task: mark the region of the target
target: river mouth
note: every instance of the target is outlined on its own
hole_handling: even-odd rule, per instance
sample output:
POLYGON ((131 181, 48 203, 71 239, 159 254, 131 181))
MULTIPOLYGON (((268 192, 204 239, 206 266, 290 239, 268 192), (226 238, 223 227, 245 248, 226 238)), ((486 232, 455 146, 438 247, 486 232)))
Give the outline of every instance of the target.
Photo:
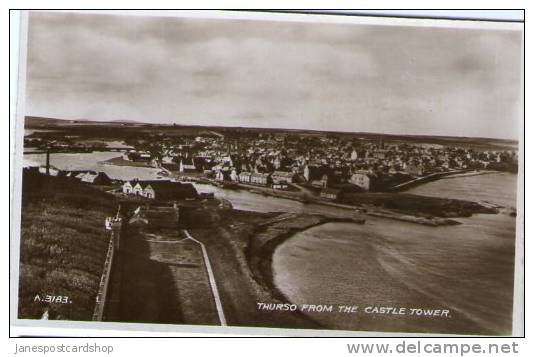
MULTIPOLYGON (((471 217, 458 219, 462 224, 457 226, 432 227, 368 217, 364 226, 345 223, 328 223, 297 233, 276 248, 272 258, 273 284, 289 301, 298 305, 309 304, 325 304, 334 306, 334 313, 308 312, 307 316, 328 329, 395 332, 413 332, 486 335, 506 335, 511 333, 512 324, 515 253, 515 218, 503 211, 498 214, 476 214, 471 217), (371 307, 405 308, 408 314, 365 313, 365 309, 371 307), (437 311, 437 315, 427 316, 409 315, 410 308, 437 311), (348 313, 335 311, 340 306, 358 306, 358 313, 348 313)), ((513 201, 498 194, 504 191, 509 194, 506 187, 494 192, 490 200, 508 207, 513 206, 513 201)), ((492 179, 502 184, 507 182, 515 193, 515 177, 497 174, 492 179)), ((460 185, 452 180, 445 180, 457 189, 451 195, 458 194, 460 185)), ((462 186, 472 191, 474 183, 468 182, 462 186)), ((476 181, 480 178, 458 178, 463 180, 476 181)), ((431 192, 444 194, 433 187, 431 192)), ((475 193, 469 192, 470 198, 476 198, 475 193)), ((486 182, 490 175, 481 179, 486 182)), ((484 198, 489 193, 484 190, 484 198)))

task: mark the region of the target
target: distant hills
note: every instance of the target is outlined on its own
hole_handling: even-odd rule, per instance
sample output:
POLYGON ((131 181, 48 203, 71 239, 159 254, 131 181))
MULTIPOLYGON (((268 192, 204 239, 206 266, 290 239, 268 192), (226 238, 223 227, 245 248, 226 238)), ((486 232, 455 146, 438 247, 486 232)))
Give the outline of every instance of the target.
POLYGON ((60 125, 80 123, 87 124, 106 124, 104 123, 121 124, 123 123, 128 124, 144 124, 140 122, 133 120, 119 120, 101 121, 97 121, 86 119, 64 119, 44 117, 34 116, 25 116, 25 127, 35 127, 53 125, 60 125))
POLYGON ((333 135, 347 135, 356 136, 363 139, 374 140, 380 137, 388 141, 400 141, 441 144, 442 145, 455 145, 459 144, 478 145, 505 146, 518 147, 518 141, 516 140, 476 137, 467 137, 424 135, 379 134, 381 133, 357 132, 321 131, 314 130, 302 129, 268 128, 207 126, 205 125, 188 125, 152 123, 145 123, 133 120, 120 120, 98 121, 86 119, 63 119, 33 116, 25 116, 25 128, 48 128, 52 127, 56 129, 59 125, 65 128, 82 126, 87 127, 107 125, 117 127, 128 127, 128 123, 132 128, 139 127, 169 130, 192 129, 196 130, 200 129, 221 131, 226 132, 232 131, 237 132, 253 132, 296 133, 312 135, 318 135, 322 134, 333 135))
POLYGON ((25 127, 42 126, 58 124, 59 125, 66 122, 68 120, 52 118, 38 117, 30 116, 26 116, 25 119, 25 127))

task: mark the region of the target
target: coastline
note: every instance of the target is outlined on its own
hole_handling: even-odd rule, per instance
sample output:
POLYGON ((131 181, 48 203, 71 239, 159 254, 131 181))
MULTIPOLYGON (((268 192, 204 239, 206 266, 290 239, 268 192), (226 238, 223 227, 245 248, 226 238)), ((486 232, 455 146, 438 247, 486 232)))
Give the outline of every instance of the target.
MULTIPOLYGON (((495 207, 473 201, 448 199, 439 197, 430 197, 400 192, 367 192, 355 194, 350 194, 351 198, 331 200, 304 194, 300 191, 288 191, 274 190, 266 187, 237 183, 236 187, 240 190, 244 190, 257 195, 298 202, 303 204, 318 205, 339 208, 361 214, 434 227, 462 224, 452 218, 468 217, 475 213, 494 214, 498 213, 495 207), (427 202, 426 209, 422 211, 413 209, 413 199, 423 200, 427 202), (385 206, 391 202, 395 201, 405 208, 398 208, 396 203, 391 209, 385 206)), ((460 173, 450 173, 446 176, 434 179, 434 181, 443 179, 456 178, 499 173, 501 171, 469 171, 460 173)), ((222 188, 226 190, 234 190, 234 188, 222 188)), ((215 181, 206 183, 216 185, 215 181)), ((423 184, 428 182, 420 182, 423 184)))
MULTIPOLYGON (((333 222, 348 222, 358 224, 365 224, 365 220, 362 218, 355 219, 327 217, 325 216, 300 214, 291 219, 271 223, 267 222, 258 228, 255 235, 251 239, 250 249, 247 255, 248 263, 253 276, 258 284, 271 293, 272 297, 284 303, 292 304, 293 302, 283 293, 278 288, 274 282, 274 273, 272 267, 273 256, 276 249, 287 240, 291 238, 298 233, 314 227, 333 222), (301 220, 300 225, 297 220, 301 220)), ((311 321, 321 327, 319 323, 306 315, 302 314, 304 318, 311 321)))
POLYGON ((157 168, 147 162, 137 162, 126 160, 123 159, 121 155, 116 157, 106 160, 98 162, 105 165, 126 166, 134 167, 153 168, 157 168))
POLYGON ((482 175, 495 174, 506 173, 505 171, 489 170, 475 170, 473 171, 469 171, 462 173, 453 174, 446 176, 440 178, 440 180, 451 179, 466 177, 477 176, 482 175))

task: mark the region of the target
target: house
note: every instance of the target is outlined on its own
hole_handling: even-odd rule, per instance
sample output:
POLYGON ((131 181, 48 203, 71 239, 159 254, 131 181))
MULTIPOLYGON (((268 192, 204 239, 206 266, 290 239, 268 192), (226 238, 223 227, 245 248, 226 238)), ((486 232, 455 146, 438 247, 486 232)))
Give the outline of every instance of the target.
POLYGON ((214 199, 215 197, 214 193, 212 192, 200 192, 199 195, 200 198, 203 199, 214 199))
POLYGON ((86 173, 81 177, 81 182, 88 183, 96 185, 109 185, 111 182, 111 180, 107 174, 103 172, 98 172, 90 171, 86 173))
POLYGON ((143 191, 145 186, 146 188, 147 183, 143 182, 137 182, 134 186, 132 192, 133 195, 139 196, 143 196, 143 191))
POLYGON ((64 176, 68 178, 76 178, 81 179, 81 175, 79 178, 78 175, 87 173, 83 170, 69 170, 64 173, 64 176))
MULTIPOLYGON (((130 193, 131 195, 142 196, 143 196, 144 188, 149 184, 158 182, 161 180, 145 180, 141 181, 137 180, 132 182, 132 189, 130 193)), ((123 187, 123 193, 124 191, 124 185, 123 187)))
POLYGON ((380 149, 373 152, 372 155, 373 158, 382 160, 386 158, 387 150, 381 149, 380 149))
POLYGON ((350 156, 350 160, 352 161, 356 161, 358 158, 358 154, 356 150, 354 149, 353 149, 350 156))
POLYGON ((122 191, 124 194, 142 196, 143 194, 143 190, 148 184, 161 181, 162 180, 140 180, 134 179, 136 180, 126 181, 122 186, 122 191))
POLYGON ((230 166, 234 166, 233 163, 231 156, 225 156, 221 158, 221 162, 224 163, 228 164, 230 166))
POLYGON ((365 191, 370 191, 373 187, 376 176, 370 172, 365 170, 361 170, 353 173, 348 182, 359 187, 365 191))
POLYGON ((122 186, 122 192, 125 194, 129 194, 133 193, 133 188, 137 182, 135 181, 126 181, 122 186))
MULTIPOLYGON (((49 176, 60 176, 61 174, 61 170, 51 165, 49 165, 49 176)), ((39 167, 39 173, 43 174, 47 174, 47 167, 44 165, 43 165, 39 167)))
POLYGON ((409 163, 406 167, 406 171, 409 175, 414 176, 422 176, 423 174, 423 167, 421 164, 409 163))
POLYGON ((291 183, 295 180, 295 173, 291 172, 281 171, 274 171, 272 175, 271 174, 272 182, 274 183, 278 183, 282 182, 291 183))
POLYGON ((328 174, 329 173, 331 169, 329 167, 323 166, 305 165, 303 175, 306 181, 309 182, 316 180, 320 180, 323 176, 324 174, 328 174))
POLYGON ((275 190, 284 190, 288 189, 288 187, 287 183, 283 182, 279 182, 281 183, 274 183, 272 184, 272 188, 275 190))
POLYGON ((162 155, 161 162, 163 164, 170 164, 175 162, 174 159, 174 157, 169 155, 164 155, 163 157, 162 155))
POLYGON ((193 172, 197 171, 197 169, 192 159, 182 159, 180 162, 179 171, 182 172, 193 172))
POLYGON ((303 175, 306 181, 310 181, 311 167, 309 165, 305 165, 303 172, 303 175))
POLYGON ((131 152, 123 154, 123 159, 126 160, 136 162, 151 162, 151 154, 147 152, 131 152))
POLYGON ((160 165, 160 167, 169 171, 179 171, 180 169, 180 165, 177 163, 173 162, 169 163, 163 162, 160 165))
POLYGON ((275 169, 279 169, 281 165, 281 161, 279 156, 276 156, 273 161, 273 165, 275 169))
POLYGON ((329 178, 327 174, 323 174, 320 180, 313 180, 311 183, 312 186, 319 188, 325 188, 328 186, 328 182, 329 178))
POLYGON ((259 185, 266 186, 272 181, 271 179, 271 175, 267 173, 252 173, 250 182, 253 184, 259 185))
POLYGON ((341 191, 340 189, 330 188, 324 188, 320 193, 320 197, 328 199, 335 200, 339 198, 341 191))
POLYGON ((191 183, 184 183, 168 181, 158 181, 149 183, 144 189, 142 195, 147 198, 151 199, 166 200, 173 200, 194 199, 198 197, 198 193, 195 188, 191 183))
POLYGON ((198 156, 194 157, 193 157, 192 161, 194 166, 195 166, 197 171, 202 171, 208 169, 213 165, 210 159, 204 157, 198 156))
POLYGON ((216 172, 215 176, 215 180, 220 181, 224 181, 227 175, 225 175, 225 171, 221 170, 220 170, 216 172))
POLYGON ((251 173, 246 171, 242 171, 238 176, 238 178, 239 182, 244 183, 250 183, 251 181, 251 173))
POLYGON ((156 167, 160 167, 161 165, 161 159, 157 157, 153 157, 150 162, 151 166, 156 167))
POLYGON ((230 177, 231 181, 238 182, 239 178, 239 177, 236 170, 234 169, 236 168, 232 169, 230 173, 230 177))

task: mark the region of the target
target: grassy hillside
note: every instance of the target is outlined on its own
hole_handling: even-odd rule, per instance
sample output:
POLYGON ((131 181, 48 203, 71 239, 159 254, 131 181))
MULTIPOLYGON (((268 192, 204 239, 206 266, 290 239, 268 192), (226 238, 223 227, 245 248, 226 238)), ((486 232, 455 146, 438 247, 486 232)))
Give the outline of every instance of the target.
POLYGON ((19 318, 40 318, 47 307, 50 319, 91 320, 96 296, 106 254, 109 237, 104 228, 104 218, 115 211, 116 207, 113 197, 90 186, 64 178, 48 177, 34 173, 25 172, 23 177, 19 298, 19 318), (55 295, 68 296, 69 303, 50 303, 34 301, 37 294, 44 299, 46 295, 55 295))

